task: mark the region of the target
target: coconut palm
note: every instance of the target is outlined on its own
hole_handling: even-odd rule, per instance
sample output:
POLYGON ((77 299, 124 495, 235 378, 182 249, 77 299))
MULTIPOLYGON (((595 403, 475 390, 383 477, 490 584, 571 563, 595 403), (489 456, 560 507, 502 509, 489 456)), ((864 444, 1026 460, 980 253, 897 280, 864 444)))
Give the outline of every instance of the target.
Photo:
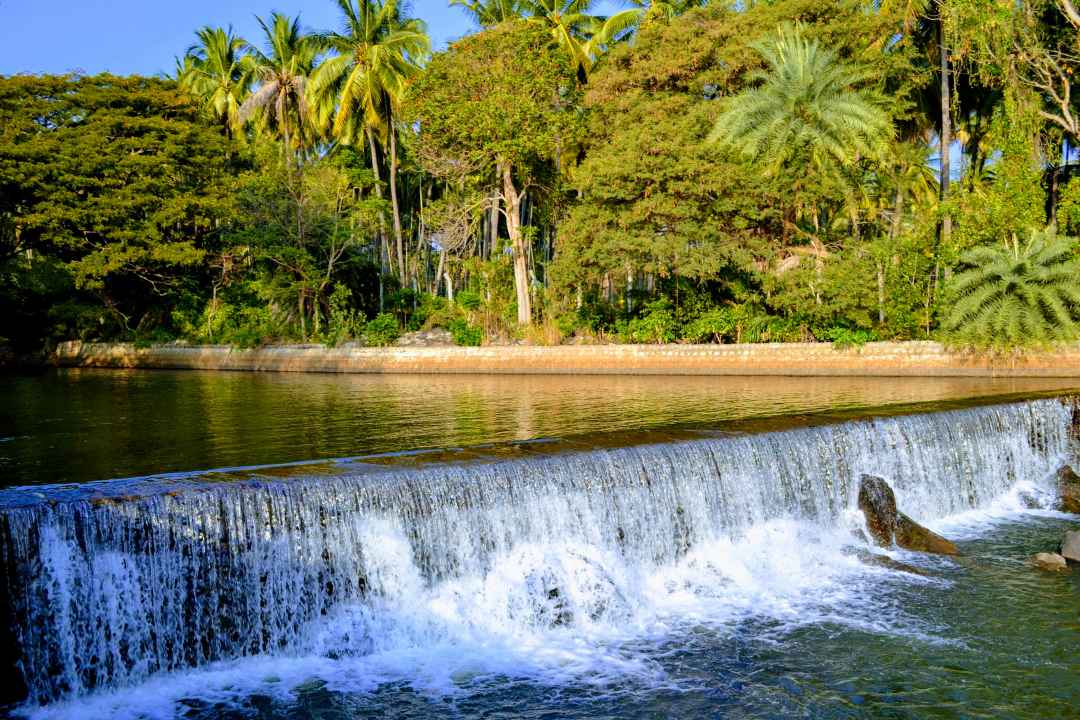
POLYGON ((491 27, 512 19, 519 18, 523 15, 522 4, 520 0, 450 0, 450 5, 461 7, 481 27, 491 27))
POLYGON ((366 136, 371 146, 372 166, 377 178, 379 174, 377 155, 374 148, 376 135, 388 140, 390 160, 390 185, 399 276, 405 281, 404 250, 397 190, 397 167, 398 163, 396 118, 408 83, 420 70, 420 65, 431 50, 425 24, 419 19, 404 17, 398 0, 336 0, 345 21, 342 31, 319 35, 321 45, 334 53, 322 63, 312 77, 311 94, 316 106, 323 109, 333 107, 332 136, 344 144, 350 144, 366 136))
POLYGON ((253 79, 251 63, 246 60, 247 43, 233 32, 232 28, 224 29, 207 26, 197 31, 198 43, 189 48, 182 61, 178 61, 178 80, 202 104, 207 115, 222 124, 228 134, 234 138, 243 139, 243 123, 240 116, 240 110, 250 91, 253 79))
POLYGON ((308 78, 313 69, 319 50, 314 38, 301 33, 299 18, 291 18, 276 12, 271 14, 269 23, 257 18, 265 36, 266 52, 252 46, 250 53, 253 73, 259 87, 240 107, 240 118, 243 122, 258 114, 271 132, 282 137, 284 151, 303 149, 309 133, 306 124, 308 119, 307 90, 308 78))
POLYGON ((1080 339, 1080 267, 1073 240, 1035 231, 1026 243, 1022 243, 1015 235, 1002 245, 976 247, 964 254, 960 260, 966 268, 954 276, 950 284, 953 307, 944 325, 951 339, 961 344, 981 349, 1008 350, 1026 346, 1048 346, 1080 339))
POLYGON ((691 9, 704 6, 707 0, 624 0, 624 4, 631 6, 615 13, 606 19, 597 35, 596 44, 609 45, 631 37, 636 34, 641 27, 651 22, 669 20, 686 12, 691 9))
POLYGON ((731 98, 714 126, 710 139, 722 143, 748 159, 763 163, 766 174, 777 175, 785 171, 812 171, 844 186, 843 170, 862 159, 882 158, 887 154, 893 130, 890 118, 874 94, 859 85, 869 78, 866 72, 840 61, 837 55, 814 40, 804 38, 799 28, 785 24, 773 40, 753 45, 767 64, 767 70, 756 72, 753 77, 760 85, 731 98))
POLYGON ((531 21, 541 23, 548 27, 557 43, 569 54, 576 66, 579 77, 584 80, 591 69, 595 59, 596 46, 591 41, 598 33, 603 23, 599 17, 589 14, 596 0, 520 0, 519 6, 525 16, 531 21))

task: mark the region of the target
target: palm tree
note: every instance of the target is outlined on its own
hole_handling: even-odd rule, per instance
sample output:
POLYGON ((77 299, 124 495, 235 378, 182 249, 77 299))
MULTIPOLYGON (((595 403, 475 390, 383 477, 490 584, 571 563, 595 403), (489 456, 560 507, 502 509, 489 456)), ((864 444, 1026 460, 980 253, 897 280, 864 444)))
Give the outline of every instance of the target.
POLYGON ((523 13, 521 0, 450 0, 450 6, 461 6, 469 16, 481 27, 485 28, 492 27, 506 21, 522 17, 523 13))
POLYGON ((261 115, 269 130, 282 138, 284 151, 288 157, 289 150, 301 150, 304 146, 308 129, 306 125, 309 116, 307 100, 307 84, 318 54, 318 45, 311 36, 304 35, 301 31, 298 18, 291 18, 276 12, 271 14, 269 23, 257 18, 266 38, 266 53, 253 47, 250 54, 254 77, 259 83, 258 89, 240 107, 240 120, 245 121, 257 113, 261 115))
POLYGON ((243 139, 243 123, 240 116, 240 110, 250 91, 253 79, 250 62, 246 59, 246 42, 235 34, 231 28, 225 29, 207 26, 196 32, 199 42, 188 49, 182 61, 178 61, 178 81, 199 100, 208 116, 223 125, 227 134, 236 139, 243 139))
POLYGON ((420 19, 403 17, 398 0, 336 0, 344 19, 343 31, 319 35, 321 45, 335 53, 322 63, 312 77, 311 94, 320 107, 334 106, 331 134, 341 143, 350 144, 357 140, 358 132, 364 132, 370 144, 372 167, 377 179, 380 177, 374 136, 387 137, 390 151, 390 189, 392 201, 398 271, 401 281, 405 282, 404 250, 397 190, 398 159, 396 118, 408 83, 420 70, 420 65, 431 50, 425 24, 420 19))
POLYGON ((606 19, 597 35, 598 43, 606 46, 632 37, 643 26, 656 21, 667 21, 692 9, 704 6, 707 0, 624 0, 630 7, 615 13, 606 19))
POLYGON ((584 80, 591 69, 595 59, 596 46, 590 41, 597 36, 603 23, 601 19, 589 14, 596 0, 520 0, 519 6, 525 16, 532 21, 541 23, 550 28, 553 38, 570 56, 575 64, 580 79, 584 80))
POLYGON ((1080 267, 1072 239, 1058 237, 1046 232, 1033 232, 1027 243, 1021 243, 1015 235, 1000 246, 984 246, 973 248, 962 256, 961 262, 968 267, 953 277, 950 289, 955 302, 943 327, 954 342, 981 349, 1010 350, 1027 346, 1039 347, 1074 341, 1080 337, 1080 267))
POLYGON ((752 76, 762 84, 729 99, 709 138, 724 144, 749 160, 764 162, 766 174, 775 176, 784 171, 810 170, 845 185, 843 170, 863 159, 879 159, 886 156, 893 133, 890 117, 882 108, 878 98, 870 91, 858 86, 869 78, 866 72, 841 62, 834 52, 803 36, 799 28, 787 25, 780 27, 775 40, 754 44, 769 68, 752 76))

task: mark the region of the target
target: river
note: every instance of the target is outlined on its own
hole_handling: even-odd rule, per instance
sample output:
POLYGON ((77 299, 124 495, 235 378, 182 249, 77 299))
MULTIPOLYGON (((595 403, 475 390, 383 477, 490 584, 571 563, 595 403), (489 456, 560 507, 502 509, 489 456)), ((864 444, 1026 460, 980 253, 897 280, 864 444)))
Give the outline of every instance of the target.
POLYGON ((10 714, 35 718, 570 718, 707 717, 776 718, 1066 717, 1080 708, 1080 573, 1048 575, 1027 566, 1029 555, 1052 547, 1077 518, 1053 510, 1053 473, 1073 456, 1072 405, 1054 398, 1074 390, 1066 381, 854 378, 394 377, 147 372, 64 371, 0 378, 4 398, 0 423, 0 539, 5 574, 3 659, 18 680, 5 689, 10 714), (864 471, 886 477, 906 513, 958 542, 960 557, 944 558, 868 546, 853 496, 864 471))

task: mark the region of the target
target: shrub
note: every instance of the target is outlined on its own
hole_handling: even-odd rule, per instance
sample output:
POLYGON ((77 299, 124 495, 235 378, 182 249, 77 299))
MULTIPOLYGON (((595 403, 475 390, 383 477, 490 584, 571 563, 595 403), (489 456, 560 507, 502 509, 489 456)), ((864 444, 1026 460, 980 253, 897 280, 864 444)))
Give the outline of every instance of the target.
POLYGON ((1014 236, 1010 242, 997 246, 982 246, 971 249, 960 258, 965 269, 954 276, 949 286, 952 308, 944 324, 948 339, 958 344, 976 349, 1004 351, 1027 347, 1043 347, 1076 340, 1080 335, 1080 266, 1071 240, 1042 232, 1032 233, 1027 243, 1022 243, 1014 236))
POLYGON ((734 338, 736 334, 738 325, 734 312, 726 307, 707 311, 685 326, 683 330, 683 339, 692 342, 713 342, 720 343, 724 342, 725 337, 734 338))
POLYGON ((483 339, 483 333, 482 328, 469 324, 463 317, 450 321, 448 328, 456 345, 463 346, 481 346, 483 339))
POLYGON ((342 284, 337 284, 329 298, 329 315, 327 332, 324 337, 326 344, 332 347, 345 341, 359 337, 365 330, 365 318, 364 313, 353 306, 351 289, 342 284))
POLYGON ((626 327, 626 336, 631 342, 640 343, 654 343, 659 344, 673 341, 675 337, 676 322, 672 312, 670 303, 665 297, 646 304, 645 311, 640 317, 630 320, 626 327))
POLYGON ((367 344, 373 346, 388 346, 400 337, 400 327, 397 320, 393 314, 384 312, 367 322, 364 328, 364 339, 367 344))
POLYGON ((844 327, 833 327, 819 333, 819 339, 832 342, 836 349, 841 349, 855 347, 859 347, 877 339, 876 335, 873 331, 862 329, 855 329, 844 327))

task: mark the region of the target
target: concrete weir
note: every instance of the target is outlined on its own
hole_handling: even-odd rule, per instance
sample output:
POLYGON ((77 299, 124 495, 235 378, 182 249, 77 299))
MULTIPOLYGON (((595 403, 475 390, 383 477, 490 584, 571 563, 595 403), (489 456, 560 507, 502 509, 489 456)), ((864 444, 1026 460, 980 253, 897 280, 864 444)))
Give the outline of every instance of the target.
POLYGON ((49 360, 61 367, 86 367, 355 373, 510 374, 798 375, 809 376, 958 377, 1080 377, 1080 344, 1049 353, 1029 353, 1006 356, 956 352, 936 342, 871 343, 843 350, 826 343, 714 345, 614 345, 445 347, 329 348, 319 345, 267 346, 251 349, 216 346, 164 345, 145 347, 120 343, 87 343, 75 341, 60 344, 49 360))

